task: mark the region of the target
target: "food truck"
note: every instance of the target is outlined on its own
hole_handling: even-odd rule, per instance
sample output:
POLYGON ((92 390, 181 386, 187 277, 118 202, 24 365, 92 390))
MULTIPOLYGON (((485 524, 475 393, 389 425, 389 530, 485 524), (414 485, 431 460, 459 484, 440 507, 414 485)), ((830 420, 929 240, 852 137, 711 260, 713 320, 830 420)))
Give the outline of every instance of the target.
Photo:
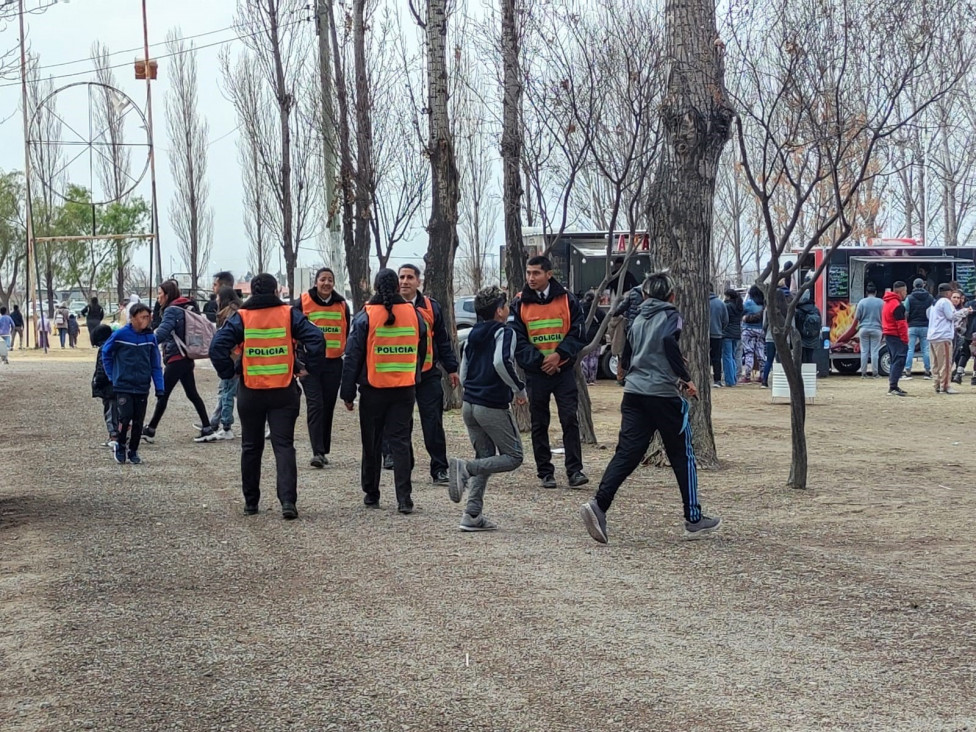
MULTIPOLYGON (((860 367, 860 345, 856 336, 846 343, 837 343, 838 338, 853 325, 856 303, 864 296, 867 283, 874 282, 879 298, 897 281, 905 282, 910 293, 915 279, 921 279, 935 296, 939 283, 956 281, 967 296, 976 295, 976 247, 928 247, 919 239, 868 239, 866 245, 841 246, 834 251, 823 274, 814 287, 815 302, 824 317, 824 325, 830 328, 830 363, 840 373, 857 373, 860 367)), ((820 249, 810 253, 800 267, 801 278, 822 264, 826 250, 820 249)), ((883 344, 878 367, 882 375, 887 375, 890 358, 883 344)))

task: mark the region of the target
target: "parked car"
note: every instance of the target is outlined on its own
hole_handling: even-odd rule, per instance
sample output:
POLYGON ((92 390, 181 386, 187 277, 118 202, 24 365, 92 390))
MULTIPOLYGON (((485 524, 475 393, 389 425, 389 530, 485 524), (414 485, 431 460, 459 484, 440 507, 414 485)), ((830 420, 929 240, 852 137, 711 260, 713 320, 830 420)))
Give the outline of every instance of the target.
POLYGON ((73 300, 69 302, 68 307, 69 312, 74 314, 77 318, 81 318, 81 314, 82 310, 86 307, 88 303, 83 300, 73 300))
POLYGON ((454 306, 456 326, 459 332, 463 329, 471 328, 476 324, 477 320, 474 305, 474 296, 456 297, 454 306))

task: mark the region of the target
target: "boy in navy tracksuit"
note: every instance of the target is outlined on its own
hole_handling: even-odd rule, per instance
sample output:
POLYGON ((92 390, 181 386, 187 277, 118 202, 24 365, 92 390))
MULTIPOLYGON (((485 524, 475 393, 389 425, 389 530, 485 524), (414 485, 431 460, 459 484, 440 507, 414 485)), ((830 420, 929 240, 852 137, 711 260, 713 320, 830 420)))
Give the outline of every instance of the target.
POLYGON ((165 391, 160 355, 157 340, 150 328, 151 312, 147 305, 139 303, 132 306, 129 314, 130 322, 112 334, 102 347, 101 356, 105 370, 111 380, 118 410, 119 426, 114 459, 121 464, 128 460, 135 465, 141 462, 138 452, 147 406, 149 389, 153 385, 158 399, 165 391), (126 449, 130 425, 132 430, 131 441, 127 454, 126 449))
POLYGON ((449 460, 448 479, 449 496, 453 502, 460 502, 463 492, 468 489, 468 501, 459 527, 463 531, 488 531, 496 529, 497 525, 482 515, 483 498, 488 476, 517 469, 523 462, 523 450, 518 430, 509 408, 513 395, 520 405, 527 402, 525 387, 515 368, 516 335, 514 331, 505 325, 509 314, 507 295, 496 286, 479 291, 474 303, 478 322, 471 330, 464 348, 460 372, 463 389, 462 417, 475 450, 476 460, 455 459, 449 460))
POLYGON ((102 358, 102 348, 113 332, 109 325, 101 324, 91 330, 91 339, 92 345, 98 348, 95 369, 92 379, 92 397, 101 399, 102 403, 104 420, 108 433, 108 441, 103 444, 113 449, 117 443, 118 431, 118 412, 111 380, 106 372, 102 358))

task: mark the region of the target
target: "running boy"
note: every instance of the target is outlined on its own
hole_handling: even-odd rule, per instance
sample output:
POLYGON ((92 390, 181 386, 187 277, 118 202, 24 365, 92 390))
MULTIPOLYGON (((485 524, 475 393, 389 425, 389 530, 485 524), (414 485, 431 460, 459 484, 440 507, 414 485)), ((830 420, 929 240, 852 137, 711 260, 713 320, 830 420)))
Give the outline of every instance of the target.
POLYGON ((468 489, 468 500, 459 528, 467 532, 496 530, 497 525, 482 514, 483 497, 489 475, 516 470, 523 462, 523 450, 517 427, 508 407, 514 395, 517 404, 526 404, 527 398, 524 383, 519 379, 515 366, 516 335, 514 331, 505 325, 509 314, 507 294, 497 287, 482 289, 477 295, 474 304, 478 322, 471 330, 464 348, 460 372, 463 389, 462 417, 476 454, 474 461, 454 458, 449 461, 448 478, 449 497, 456 503, 460 501, 464 491, 468 489))
POLYGON ((98 348, 95 369, 92 379, 92 398, 101 398, 105 424, 108 431, 108 441, 103 444, 115 450, 118 439, 118 411, 115 399, 112 383, 105 369, 102 358, 102 348, 109 339, 113 332, 110 326, 101 324, 91 330, 91 339, 92 345, 98 348))
POLYGON ((697 390, 688 373, 678 343, 682 322, 674 303, 674 284, 666 273, 648 275, 642 286, 643 301, 629 333, 623 356, 623 361, 629 361, 621 409, 622 421, 615 453, 604 473, 595 497, 581 507, 582 522, 593 539, 604 544, 608 542, 606 514, 619 487, 639 465, 655 433, 660 431, 663 444, 679 486, 683 502, 686 538, 693 539, 707 535, 720 527, 721 519, 705 516, 698 502, 696 466, 687 404, 682 392, 693 398, 697 396, 697 390))
POLYGON ((138 303, 132 305, 127 324, 112 334, 102 347, 101 356, 104 367, 111 380, 118 408, 119 426, 117 443, 115 449, 115 461, 121 464, 127 460, 134 464, 142 463, 138 453, 147 406, 149 389, 154 385, 157 399, 161 397, 165 391, 160 355, 157 340, 150 328, 151 310, 146 304, 138 303), (130 426, 132 431, 128 454, 126 450, 130 426))

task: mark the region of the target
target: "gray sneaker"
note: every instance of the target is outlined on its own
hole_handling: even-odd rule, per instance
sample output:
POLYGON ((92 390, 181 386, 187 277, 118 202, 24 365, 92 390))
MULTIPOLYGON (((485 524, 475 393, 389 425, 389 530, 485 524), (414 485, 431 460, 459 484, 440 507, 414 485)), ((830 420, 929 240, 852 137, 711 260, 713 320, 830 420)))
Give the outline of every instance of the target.
POLYGON ((466 488, 467 481, 469 480, 470 476, 466 468, 466 461, 459 458, 451 458, 448 462, 448 493, 452 502, 459 503, 466 488))
POLYGON ((468 532, 492 531, 497 529, 497 524, 488 519, 481 513, 476 517, 472 517, 468 514, 464 513, 459 527, 461 531, 468 532))
POLYGON ((721 525, 721 518, 711 518, 702 514, 698 522, 693 523, 685 521, 684 535, 686 539, 697 539, 717 531, 721 525))
POLYGON ((592 538, 598 542, 604 544, 608 543, 608 537, 605 512, 601 510, 595 498, 592 498, 580 508, 580 514, 585 527, 592 538))

